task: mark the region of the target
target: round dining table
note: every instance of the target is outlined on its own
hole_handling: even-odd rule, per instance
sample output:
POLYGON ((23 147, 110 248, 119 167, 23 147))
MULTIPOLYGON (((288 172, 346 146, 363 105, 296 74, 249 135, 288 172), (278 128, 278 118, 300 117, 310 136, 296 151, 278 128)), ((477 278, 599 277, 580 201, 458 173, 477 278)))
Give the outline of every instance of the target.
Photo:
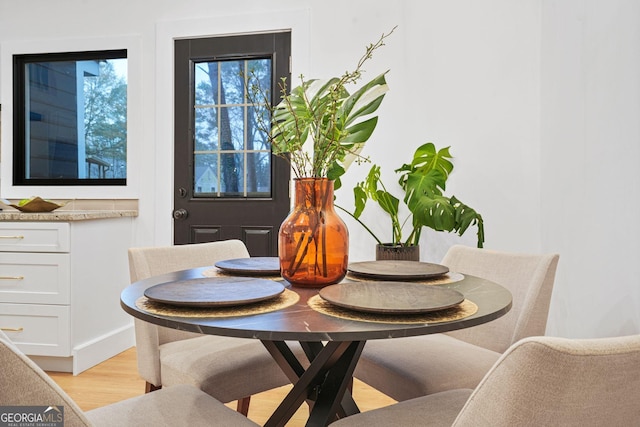
MULTIPOLYGON (((211 266, 180 271, 153 277, 131 284, 121 292, 121 307, 133 317, 161 326, 198 333, 260 340, 294 386, 268 420, 264 426, 284 426, 305 401, 311 406, 307 426, 326 426, 336 419, 360 412, 350 393, 353 373, 363 348, 368 340, 400 338, 446 332, 476 326, 501 317, 511 309, 512 296, 506 288, 494 282, 461 273, 450 273, 451 278, 433 286, 457 291, 463 295, 467 311, 463 313, 448 315, 439 318, 438 312, 412 314, 376 312, 361 312, 347 308, 334 306, 318 296, 320 289, 291 286, 285 283, 285 291, 274 300, 268 300, 236 307, 194 307, 172 306, 163 309, 163 304, 148 300, 144 292, 155 285, 196 282, 209 276, 221 277, 215 273, 215 267, 211 266), (292 342, 300 343, 307 360, 298 360, 291 348, 292 342)), ((383 307, 395 298, 386 291, 377 303, 383 307)), ((338 285, 348 292, 350 284, 363 283, 348 278, 338 285)), ((406 282, 389 282, 389 286, 401 285, 406 282)))

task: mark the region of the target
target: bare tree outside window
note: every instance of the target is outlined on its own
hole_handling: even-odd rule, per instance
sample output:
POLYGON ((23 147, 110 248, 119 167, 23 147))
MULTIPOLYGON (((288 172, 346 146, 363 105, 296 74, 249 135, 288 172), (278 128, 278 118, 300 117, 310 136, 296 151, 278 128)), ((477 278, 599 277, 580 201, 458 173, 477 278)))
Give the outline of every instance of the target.
MULTIPOLYGON (((106 169, 104 178, 126 178, 127 142, 127 85, 126 78, 116 72, 115 65, 119 61, 124 61, 126 66, 126 60, 110 60, 100 62, 98 75, 84 77, 85 116, 84 123, 84 134, 87 158, 103 162, 110 166, 106 169)), ((96 165, 88 162, 89 173, 87 177, 96 176, 96 165)), ((117 65, 122 68, 121 64, 117 65)))

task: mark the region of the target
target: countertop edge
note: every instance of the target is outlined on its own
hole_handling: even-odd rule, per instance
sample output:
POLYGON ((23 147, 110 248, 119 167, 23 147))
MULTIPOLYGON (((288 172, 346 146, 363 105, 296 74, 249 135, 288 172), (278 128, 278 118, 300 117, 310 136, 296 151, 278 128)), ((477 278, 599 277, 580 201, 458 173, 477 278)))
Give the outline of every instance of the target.
POLYGON ((138 210, 70 210, 63 210, 48 212, 21 212, 16 210, 14 211, 0 211, 0 221, 78 221, 117 218, 124 217, 138 217, 138 210))

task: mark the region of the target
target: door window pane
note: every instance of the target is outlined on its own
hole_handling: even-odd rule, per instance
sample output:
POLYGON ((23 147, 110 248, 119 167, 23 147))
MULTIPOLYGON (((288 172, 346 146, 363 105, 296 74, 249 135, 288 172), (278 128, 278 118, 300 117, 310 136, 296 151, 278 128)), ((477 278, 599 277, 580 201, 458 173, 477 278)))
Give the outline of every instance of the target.
POLYGON ((198 153, 195 155, 194 170, 194 187, 201 196, 205 196, 212 197, 218 194, 220 189, 218 171, 218 162, 217 155, 211 154, 198 153))
POLYGON ((269 191, 270 180, 271 176, 270 165, 270 153, 266 152, 251 152, 247 154, 247 172, 246 176, 247 184, 247 191, 250 193, 263 194, 269 191))
POLYGON ((195 123, 194 128, 195 132, 194 136, 195 140, 195 150, 202 152, 205 151, 213 151, 218 149, 217 115, 217 111, 215 108, 207 107, 195 108, 195 123))
POLYGON ((238 105, 243 103, 244 95, 244 82, 243 75, 244 61, 225 61, 220 63, 220 76, 224 86, 224 100, 226 104, 231 105, 235 104, 238 105))
POLYGON ((243 150, 245 147, 245 141, 244 130, 245 124, 244 115, 246 107, 239 107, 231 106, 227 107, 223 106, 220 109, 220 132, 221 150, 243 150))

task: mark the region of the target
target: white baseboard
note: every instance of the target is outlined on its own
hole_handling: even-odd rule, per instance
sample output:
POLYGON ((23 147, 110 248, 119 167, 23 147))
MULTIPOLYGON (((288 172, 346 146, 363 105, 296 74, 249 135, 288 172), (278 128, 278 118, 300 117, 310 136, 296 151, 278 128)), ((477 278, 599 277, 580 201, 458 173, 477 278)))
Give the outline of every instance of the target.
POLYGON ((42 370, 53 372, 71 372, 76 375, 136 345, 133 325, 129 325, 119 329, 76 347, 72 352, 73 356, 69 357, 40 356, 28 355, 42 370))
POLYGON ((73 365, 72 369, 73 375, 77 375, 82 372, 136 345, 133 324, 131 324, 114 331, 78 346, 73 349, 73 365))
POLYGON ((29 358, 36 363, 39 367, 45 371, 52 372, 72 372, 73 366, 73 357, 62 357, 44 356, 40 356, 28 355, 29 358))

